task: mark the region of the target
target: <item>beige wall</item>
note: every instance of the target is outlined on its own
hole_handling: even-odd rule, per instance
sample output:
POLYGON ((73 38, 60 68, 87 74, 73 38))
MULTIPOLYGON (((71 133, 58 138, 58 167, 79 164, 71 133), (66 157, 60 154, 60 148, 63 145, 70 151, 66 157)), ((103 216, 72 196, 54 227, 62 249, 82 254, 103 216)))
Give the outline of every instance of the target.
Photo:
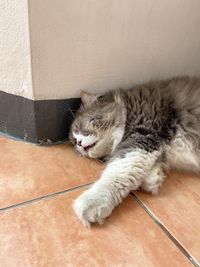
POLYGON ((128 87, 137 83, 157 78, 163 78, 181 74, 200 74, 200 0, 89 0, 0 0, 0 90, 35 99, 50 99, 75 97, 79 96, 81 89, 92 91, 102 91, 112 88, 122 86, 128 87), (29 2, 29 24, 28 21, 28 10, 27 1, 29 2), (30 44, 29 41, 29 29, 30 31, 30 44))
POLYGON ((92 91, 100 91, 118 86, 130 86, 136 83, 156 78, 162 78, 182 74, 200 74, 200 0, 95 0, 29 0, 29 7, 31 42, 31 47, 33 62, 34 95, 36 99, 75 97, 79 96, 80 90, 85 89, 92 91))
POLYGON ((0 0, 0 90, 6 92, 31 98, 33 97, 32 90, 31 72, 30 55, 29 37, 28 16, 28 11, 27 0, 0 0))

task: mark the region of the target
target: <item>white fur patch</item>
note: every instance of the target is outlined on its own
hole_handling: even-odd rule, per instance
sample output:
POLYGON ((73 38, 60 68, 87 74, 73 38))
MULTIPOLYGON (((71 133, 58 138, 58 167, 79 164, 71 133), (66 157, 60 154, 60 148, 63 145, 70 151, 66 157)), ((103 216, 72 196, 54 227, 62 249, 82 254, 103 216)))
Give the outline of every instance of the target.
POLYGON ((148 176, 142 184, 141 187, 144 190, 153 194, 157 194, 160 186, 161 186, 165 178, 165 176, 163 172, 162 167, 160 163, 157 163, 152 169, 148 176))
POLYGON ((85 147, 89 146, 93 144, 97 141, 97 137, 93 135, 88 135, 86 136, 80 133, 76 134, 77 133, 73 133, 74 138, 78 139, 77 140, 77 141, 81 141, 82 142, 82 146, 85 147))
POLYGON ((113 139, 112 152, 114 152, 116 148, 121 141, 123 137, 124 133, 124 127, 119 127, 121 128, 116 128, 116 130, 112 133, 113 139))
MULTIPOLYGON (((103 173, 100 179, 87 191, 77 198, 74 204, 74 208, 76 213, 78 217, 85 226, 89 227, 91 223, 96 223, 102 224, 105 218, 109 216, 114 208, 131 192, 129 191, 135 190, 140 187, 147 178, 157 159, 160 154, 157 152, 149 153, 142 150, 136 150, 126 154, 123 158, 118 158, 109 163, 103 173)), ((149 185, 153 187, 153 178, 149 185)), ((155 183, 158 181, 156 179, 155 183)))
POLYGON ((195 171, 193 172, 199 171, 200 167, 200 153, 197 152, 199 151, 195 151, 195 149, 193 145, 179 129, 175 138, 171 143, 170 145, 166 146, 166 162, 167 160, 166 166, 163 167, 187 171, 195 171))

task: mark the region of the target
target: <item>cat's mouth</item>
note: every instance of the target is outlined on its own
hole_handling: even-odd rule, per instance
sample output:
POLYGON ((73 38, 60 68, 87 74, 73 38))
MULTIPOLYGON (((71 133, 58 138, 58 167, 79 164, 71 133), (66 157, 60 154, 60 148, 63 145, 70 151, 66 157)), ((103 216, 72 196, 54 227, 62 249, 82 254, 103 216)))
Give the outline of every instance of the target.
POLYGON ((83 147, 85 151, 87 151, 95 146, 97 142, 95 142, 91 144, 83 147))
POLYGON ((97 136, 92 135, 88 135, 86 136, 80 133, 76 134, 77 133, 73 133, 74 141, 76 149, 79 153, 85 156, 87 156, 91 149, 95 147, 97 144, 99 140, 97 137, 97 136))

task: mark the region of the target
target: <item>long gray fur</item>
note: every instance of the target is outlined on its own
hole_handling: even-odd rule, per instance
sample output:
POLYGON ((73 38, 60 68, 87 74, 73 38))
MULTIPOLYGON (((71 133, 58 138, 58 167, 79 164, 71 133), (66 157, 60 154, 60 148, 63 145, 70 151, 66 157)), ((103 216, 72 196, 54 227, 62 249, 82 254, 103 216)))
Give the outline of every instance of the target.
POLYGON ((189 171, 199 172, 200 166, 200 78, 178 77, 162 81, 149 82, 145 84, 139 85, 127 90, 117 89, 106 93, 100 96, 83 93, 82 98, 82 105, 71 128, 70 138, 73 142, 80 138, 82 143, 81 147, 76 144, 76 149, 84 156, 95 158, 109 158, 109 161, 99 181, 89 190, 80 196, 75 202, 74 207, 77 215, 84 225, 88 226, 94 222, 102 223, 105 218, 110 215, 114 207, 118 205, 129 192, 140 187, 149 192, 156 194, 164 179, 163 169, 167 169, 174 168, 189 171))

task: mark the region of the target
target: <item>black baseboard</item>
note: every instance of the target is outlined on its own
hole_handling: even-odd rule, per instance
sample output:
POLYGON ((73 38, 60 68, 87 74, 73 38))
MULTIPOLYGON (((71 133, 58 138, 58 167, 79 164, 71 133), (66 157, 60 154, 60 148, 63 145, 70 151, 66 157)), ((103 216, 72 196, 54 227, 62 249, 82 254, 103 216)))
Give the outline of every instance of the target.
POLYGON ((59 142, 67 139, 71 123, 73 119, 73 113, 79 108, 80 104, 80 99, 77 98, 60 100, 31 100, 23 97, 10 94, 0 91, 0 131, 4 133, 12 136, 17 137, 29 142, 40 144, 49 144, 59 142))

